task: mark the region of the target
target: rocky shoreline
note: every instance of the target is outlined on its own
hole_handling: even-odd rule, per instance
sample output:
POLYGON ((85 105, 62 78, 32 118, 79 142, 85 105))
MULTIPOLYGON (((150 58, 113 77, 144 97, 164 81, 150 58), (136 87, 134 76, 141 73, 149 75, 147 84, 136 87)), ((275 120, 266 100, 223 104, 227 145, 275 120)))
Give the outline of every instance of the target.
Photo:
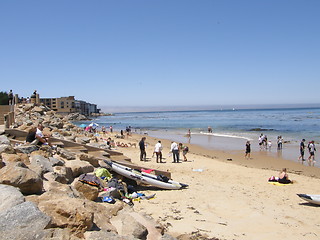
MULTIPOLYGON (((97 168, 104 167, 103 161, 85 153, 73 153, 62 148, 53 149, 49 146, 42 146, 39 150, 34 146, 23 144, 11 144, 8 136, 0 135, 0 192, 0 231, 1 239, 131 239, 210 239, 200 235, 182 235, 175 238, 166 233, 167 229, 164 225, 157 222, 149 216, 140 212, 136 212, 125 202, 118 200, 113 204, 106 203, 99 201, 101 192, 99 188, 78 181, 80 175, 93 173, 97 168)), ((15 108, 15 123, 12 128, 26 131, 40 123, 45 127, 45 131, 56 138, 75 142, 84 143, 92 146, 105 147, 103 144, 99 143, 93 134, 85 133, 69 121, 85 120, 85 117, 75 114, 64 116, 59 115, 44 106, 35 106, 31 104, 24 104, 15 108)))

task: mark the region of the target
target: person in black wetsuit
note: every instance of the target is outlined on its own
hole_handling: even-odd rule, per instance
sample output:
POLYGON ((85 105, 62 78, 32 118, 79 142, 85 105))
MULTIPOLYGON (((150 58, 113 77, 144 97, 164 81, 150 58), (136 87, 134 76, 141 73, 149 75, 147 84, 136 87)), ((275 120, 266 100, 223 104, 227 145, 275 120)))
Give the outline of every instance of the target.
POLYGON ((146 137, 142 137, 141 141, 139 142, 140 154, 140 161, 144 161, 146 160, 146 156, 145 143, 146 137))

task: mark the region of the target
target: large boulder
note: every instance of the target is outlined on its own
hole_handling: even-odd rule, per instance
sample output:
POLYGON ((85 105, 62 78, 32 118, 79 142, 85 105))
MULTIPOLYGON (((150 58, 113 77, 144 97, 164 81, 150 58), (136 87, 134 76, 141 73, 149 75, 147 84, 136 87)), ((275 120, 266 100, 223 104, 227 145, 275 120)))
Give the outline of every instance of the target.
MULTIPOLYGON (((129 214, 133 211, 131 211, 127 209, 123 209, 123 210, 119 212, 117 216, 116 216, 111 219, 111 223, 115 223, 113 225, 117 228, 118 234, 122 236, 131 236, 135 237, 139 239, 147 239, 148 232, 147 228, 143 224, 136 216, 129 214)), ((152 239, 159 239, 157 238, 149 238, 152 239)))
POLYGON ((0 198, 0 212, 5 211, 16 205, 23 203, 25 200, 24 196, 22 194, 18 188, 12 186, 1 184, 0 185, 0 193, 1 191, 0 198))
POLYGON ((58 151, 57 152, 60 156, 61 157, 68 160, 72 160, 76 159, 76 154, 73 153, 62 148, 58 148, 58 151))
POLYGON ((44 229, 47 228, 50 222, 50 217, 41 212, 34 203, 30 202, 24 202, 13 207, 4 212, 0 212, 0 232, 1 240, 6 240, 19 239, 23 240, 36 239, 41 239, 39 236, 44 229))
POLYGON ((1 155, 2 159, 5 163, 22 162, 26 164, 30 164, 28 155, 23 153, 12 154, 8 153, 2 153, 1 155))
POLYGON ((103 231, 88 231, 84 233, 84 236, 86 240, 102 240, 106 239, 119 240, 138 240, 138 239, 132 236, 121 236, 113 232, 103 231))
POLYGON ((19 153, 24 153, 29 154, 33 152, 33 151, 37 151, 38 149, 38 147, 34 145, 26 144, 22 144, 24 145, 21 145, 14 147, 14 150, 19 153))
POLYGON ((0 154, 3 153, 13 154, 17 151, 10 145, 4 144, 0 144, 0 154))
POLYGON ((54 157, 49 157, 49 161, 50 161, 53 167, 56 166, 62 166, 66 163, 62 160, 54 157))
POLYGON ((0 144, 2 144, 9 145, 10 143, 9 139, 4 135, 0 135, 0 144))
POLYGON ((94 213, 94 223, 97 228, 104 231, 113 232, 117 233, 117 229, 111 224, 110 219, 118 214, 119 211, 123 209, 124 205, 125 204, 121 201, 117 201, 113 204, 109 204, 90 201, 86 201, 86 209, 94 213))
POLYGON ((27 200, 33 201, 37 203, 39 203, 39 201, 47 201, 58 198, 66 198, 64 197, 73 198, 81 198, 80 193, 70 185, 64 184, 54 181, 44 181, 44 188, 46 192, 45 192, 39 196, 39 198, 30 200, 30 196, 27 196, 27 200))
POLYGON ((35 194, 40 193, 42 192, 43 182, 40 176, 36 173, 28 168, 22 163, 17 163, 13 164, 10 164, 0 169, 0 183, 10 185, 16 187, 18 187, 23 194, 35 194))
POLYGON ((68 180, 67 183, 71 183, 73 180, 74 179, 72 169, 70 167, 60 166, 54 166, 53 168, 55 173, 56 173, 64 177, 68 180))
POLYGON ((77 155, 77 156, 80 160, 88 162, 93 166, 95 167, 99 167, 100 166, 99 163, 99 159, 98 159, 92 155, 90 154, 84 153, 80 153, 78 154, 77 155))
POLYGON ((40 170, 39 175, 43 175, 45 173, 49 172, 53 172, 53 169, 52 164, 49 159, 41 155, 34 155, 32 154, 30 158, 30 164, 29 168, 30 168, 36 171, 37 172, 39 172, 35 170, 40 168, 40 170))
POLYGON ((45 213, 52 218, 50 227, 57 228, 67 228, 71 230, 77 237, 82 237, 84 232, 90 230, 93 226, 93 218, 94 214, 86 209, 86 205, 84 200, 66 197, 62 196, 58 198, 53 198, 47 201, 39 201, 38 207, 41 211, 45 213))
MULTIPOLYGON (((48 172, 43 175, 44 180, 46 180, 50 182, 51 182, 55 181, 63 184, 67 184, 69 181, 64 175, 54 172, 48 172)), ((45 185, 46 181, 44 181, 44 188, 46 191, 45 185)))
POLYGON ((71 168, 73 175, 74 178, 79 177, 81 174, 93 172, 94 171, 94 167, 89 163, 85 161, 77 160, 70 160, 72 161, 67 161, 65 164, 65 166, 71 168))
POLYGON ((72 184, 74 188, 86 198, 86 199, 94 201, 95 200, 96 200, 99 194, 99 190, 98 187, 90 185, 86 183, 80 182, 79 180, 75 180, 72 184))

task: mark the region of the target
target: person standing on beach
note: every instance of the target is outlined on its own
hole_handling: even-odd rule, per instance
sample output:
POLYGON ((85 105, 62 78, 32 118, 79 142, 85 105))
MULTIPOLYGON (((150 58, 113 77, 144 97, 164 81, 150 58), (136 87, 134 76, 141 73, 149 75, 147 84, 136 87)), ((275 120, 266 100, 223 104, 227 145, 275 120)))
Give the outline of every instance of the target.
POLYGON ((113 129, 112 125, 108 128, 110 129, 110 133, 113 133, 113 129))
POLYGON ((210 126, 208 126, 208 133, 212 133, 212 127, 210 126))
POLYGON ((162 145, 160 139, 156 144, 154 150, 155 155, 156 153, 156 162, 158 163, 160 163, 158 162, 163 163, 162 160, 162 145))
POLYGON ((298 159, 299 162, 301 160, 302 165, 304 161, 305 161, 304 156, 305 145, 304 142, 305 144, 305 139, 302 139, 301 143, 300 141, 300 155, 298 159))
POLYGON ((187 160, 186 154, 187 154, 189 150, 188 146, 185 146, 181 143, 179 143, 179 150, 181 150, 184 158, 184 161, 188 161, 187 160))
POLYGON ((171 144, 171 148, 170 151, 172 152, 173 156, 173 163, 179 163, 179 148, 177 143, 173 141, 171 144))
POLYGON ((140 154, 140 161, 146 161, 146 156, 145 143, 146 137, 142 137, 141 141, 139 142, 140 154))
POLYGON ((8 102, 9 100, 8 104, 10 105, 13 105, 13 93, 11 89, 8 94, 8 102))
POLYGON ((316 149, 315 146, 314 141, 312 141, 308 144, 309 154, 310 154, 308 160, 309 167, 310 166, 314 166, 315 164, 315 155, 314 157, 316 149))
POLYGON ((282 144, 283 140, 282 136, 278 136, 277 140, 278 150, 281 150, 282 148, 282 144))
POLYGON ((251 147, 250 141, 247 141, 246 144, 245 158, 248 159, 250 159, 251 147))

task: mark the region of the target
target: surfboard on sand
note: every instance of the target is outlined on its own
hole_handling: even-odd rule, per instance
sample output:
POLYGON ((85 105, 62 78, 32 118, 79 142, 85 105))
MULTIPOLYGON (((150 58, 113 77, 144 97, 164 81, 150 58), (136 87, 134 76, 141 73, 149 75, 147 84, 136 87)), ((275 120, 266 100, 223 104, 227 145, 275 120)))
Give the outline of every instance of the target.
POLYGON ((188 185, 168 179, 164 179, 161 175, 159 176, 134 169, 131 168, 120 164, 109 161, 105 161, 111 168, 113 171, 123 176, 136 181, 139 185, 140 183, 144 184, 149 185, 163 189, 167 189, 174 190, 182 189, 188 187, 188 185))
POLYGON ((297 194, 299 197, 308 202, 311 203, 315 204, 320 205, 320 195, 316 195, 302 194, 297 194))

